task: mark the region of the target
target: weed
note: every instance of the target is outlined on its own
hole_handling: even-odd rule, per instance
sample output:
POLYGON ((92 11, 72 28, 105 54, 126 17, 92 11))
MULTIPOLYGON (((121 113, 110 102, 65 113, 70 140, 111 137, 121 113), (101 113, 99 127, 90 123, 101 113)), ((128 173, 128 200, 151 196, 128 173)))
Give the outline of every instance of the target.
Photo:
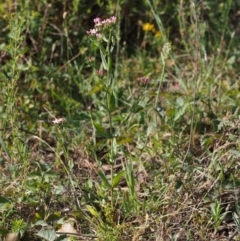
POLYGON ((7 240, 117 240, 204 240, 237 239, 239 230, 239 191, 240 179, 238 171, 239 155, 239 48, 238 3, 230 0, 226 1, 165 1, 91 1, 41 1, 36 2, 22 1, 15 3, 11 0, 0 3, 0 13, 5 13, 0 22, 0 67, 1 71, 0 94, 0 238, 7 240))

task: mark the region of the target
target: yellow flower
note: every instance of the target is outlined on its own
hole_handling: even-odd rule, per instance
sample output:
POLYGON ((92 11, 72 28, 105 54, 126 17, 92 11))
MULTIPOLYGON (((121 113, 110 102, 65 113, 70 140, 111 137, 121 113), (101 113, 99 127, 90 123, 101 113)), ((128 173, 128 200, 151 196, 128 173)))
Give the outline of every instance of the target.
POLYGON ((150 31, 154 31, 154 25, 149 23, 147 23, 143 24, 143 27, 142 27, 144 31, 147 31, 145 32, 150 31))
POLYGON ((156 31, 155 36, 156 38, 160 38, 162 34, 161 33, 160 31, 156 31))

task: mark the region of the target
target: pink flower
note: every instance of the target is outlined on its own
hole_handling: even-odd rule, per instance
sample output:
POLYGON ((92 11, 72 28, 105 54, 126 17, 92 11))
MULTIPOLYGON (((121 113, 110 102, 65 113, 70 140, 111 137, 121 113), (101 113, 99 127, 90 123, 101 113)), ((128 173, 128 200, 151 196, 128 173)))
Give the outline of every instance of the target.
POLYGON ((98 33, 97 29, 89 29, 91 30, 87 31, 87 34, 90 35, 96 35, 98 33))
POLYGON ((96 24, 101 22, 101 19, 99 18, 95 18, 94 21, 95 25, 96 24))
POLYGON ((93 36, 97 36, 95 37, 100 38, 101 36, 99 32, 101 32, 101 30, 106 29, 104 28, 110 26, 116 22, 116 18, 117 17, 113 16, 107 19, 101 20, 100 18, 96 18, 93 20, 95 24, 95 29, 91 29, 88 31, 86 31, 87 34, 93 36))
POLYGON ((111 18, 111 22, 114 23, 116 22, 116 16, 112 16, 111 18))
POLYGON ((104 74, 104 70, 98 70, 97 73, 99 76, 103 76, 104 74))
POLYGON ((99 38, 101 37, 101 34, 97 33, 96 32, 96 37, 99 38))
POLYGON ((106 20, 104 20, 100 23, 104 25, 106 24, 106 20))
POLYGON ((91 29, 90 31, 91 35, 96 35, 97 34, 97 30, 95 29, 91 29))
POLYGON ((150 83, 150 78, 148 77, 141 77, 140 80, 142 84, 146 85, 150 83))
POLYGON ((102 26, 102 22, 99 22, 95 24, 95 27, 101 27, 102 26))
POLYGON ((63 118, 55 118, 52 122, 55 124, 63 123, 65 119, 63 118))

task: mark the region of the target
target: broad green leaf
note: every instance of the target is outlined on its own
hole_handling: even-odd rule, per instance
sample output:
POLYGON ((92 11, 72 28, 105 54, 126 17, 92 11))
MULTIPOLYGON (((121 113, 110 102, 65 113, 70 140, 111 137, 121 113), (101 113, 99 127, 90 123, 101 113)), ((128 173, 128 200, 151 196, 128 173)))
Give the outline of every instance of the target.
POLYGON ((106 187, 111 188, 111 186, 107 178, 104 173, 100 172, 98 174, 100 177, 103 183, 106 187))
POLYGON ((11 205, 11 201, 8 199, 2 196, 0 196, 0 211, 4 211, 6 209, 11 205))
POLYGON ((110 95, 108 99, 108 108, 110 112, 114 111, 116 108, 116 97, 113 91, 112 90, 112 94, 111 92, 110 95))
MULTIPOLYGON (((35 218, 40 221, 41 221, 45 218, 46 212, 45 214, 45 210, 39 210, 39 211, 35 213, 35 218)), ((48 225, 43 225, 46 226, 48 225)))
POLYGON ((184 99, 182 97, 178 97, 176 100, 176 102, 177 106, 182 107, 184 104, 184 99))
POLYGON ((236 56, 232 56, 228 59, 227 63, 230 65, 233 65, 234 64, 236 60, 236 56))
POLYGON ((106 130, 105 130, 103 126, 99 123, 93 122, 95 123, 93 123, 99 135, 100 135, 107 138, 111 138, 111 134, 106 130))
POLYGON ((121 179, 125 173, 125 171, 120 171, 113 179, 112 188, 115 188, 119 183, 121 179))
POLYGON ((44 221, 42 220, 39 220, 33 225, 36 226, 44 226, 42 227, 47 226, 49 225, 44 221))
POLYGON ((55 230, 51 227, 47 228, 43 228, 37 233, 37 237, 38 236, 45 239, 47 241, 54 241, 56 238, 56 234, 55 230))
POLYGON ((94 87, 89 91, 89 95, 92 95, 96 93, 101 91, 103 88, 104 87, 100 84, 98 84, 94 85, 94 87))
POLYGON ((125 135, 127 136, 118 136, 117 140, 117 144, 121 144, 120 145, 132 142, 133 139, 132 138, 130 135, 125 135))
POLYGON ((61 235, 54 241, 69 241, 69 237, 66 236, 68 235, 61 235))
POLYGON ((176 121, 183 115, 184 115, 185 112, 187 107, 188 107, 188 103, 183 106, 184 107, 179 108, 179 109, 175 115, 174 120, 175 121, 176 121))
POLYGON ((56 221, 60 219, 61 215, 59 212, 55 212, 51 214, 47 217, 47 221, 49 222, 56 221))

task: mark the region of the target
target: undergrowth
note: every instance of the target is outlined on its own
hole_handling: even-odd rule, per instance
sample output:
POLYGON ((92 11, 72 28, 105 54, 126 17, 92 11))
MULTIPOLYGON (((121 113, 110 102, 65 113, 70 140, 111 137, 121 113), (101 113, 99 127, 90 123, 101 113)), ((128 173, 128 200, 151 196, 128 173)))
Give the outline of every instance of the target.
POLYGON ((239 45, 240 27, 238 23, 237 3, 231 0, 218 2, 190 0, 190 5, 183 1, 144 1, 138 4, 133 1, 75 1, 61 3, 55 0, 34 2, 19 1, 17 5, 9 0, 0 4, 0 12, 5 15, 1 22, 0 65, 1 69, 0 108, 0 238, 5 241, 28 240, 102 240, 107 241, 136 240, 239 240, 239 194, 240 178, 238 169, 240 152, 239 87, 239 45))

